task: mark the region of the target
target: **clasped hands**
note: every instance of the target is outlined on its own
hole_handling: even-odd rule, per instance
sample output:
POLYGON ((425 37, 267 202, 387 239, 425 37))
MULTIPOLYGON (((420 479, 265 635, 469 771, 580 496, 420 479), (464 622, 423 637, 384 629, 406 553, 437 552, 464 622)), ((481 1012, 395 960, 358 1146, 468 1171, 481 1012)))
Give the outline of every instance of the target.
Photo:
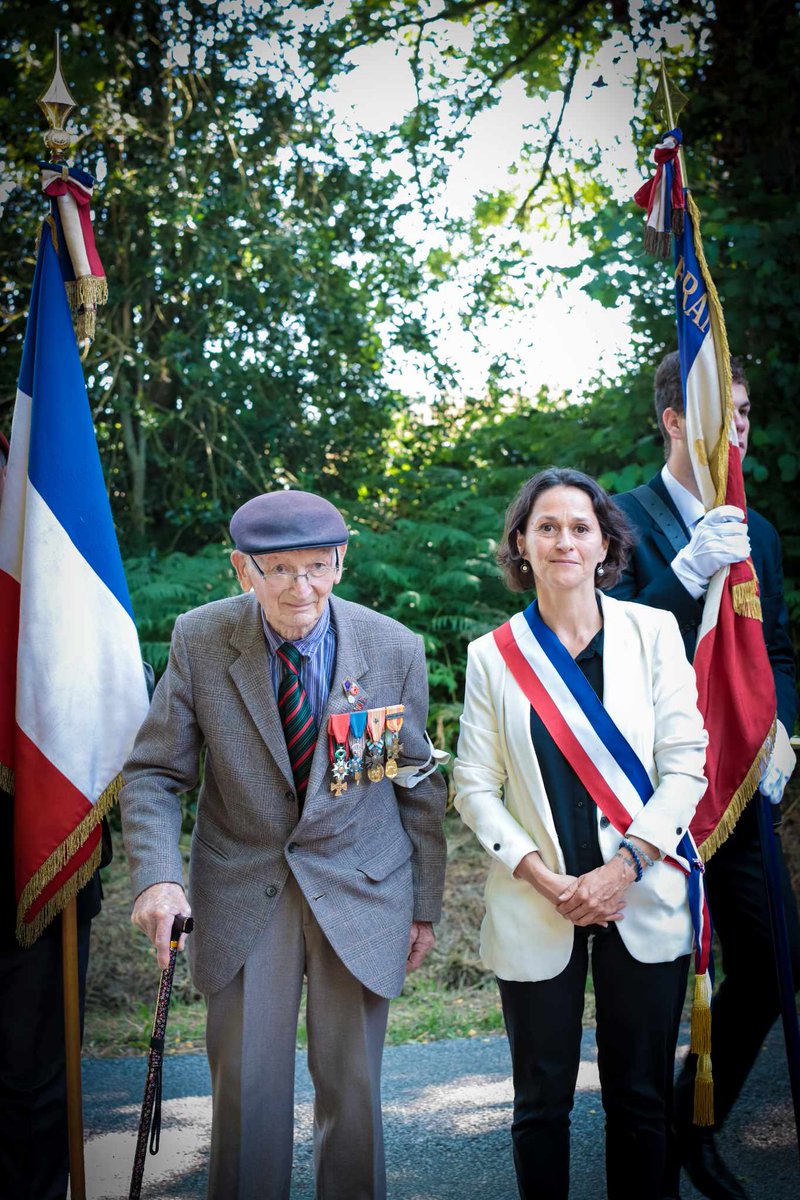
POLYGON ((524 856, 513 874, 529 883, 554 906, 561 915, 577 926, 596 925, 607 927, 609 923, 622 920, 625 906, 624 894, 636 876, 622 857, 615 856, 609 862, 578 877, 548 870, 537 851, 524 856))

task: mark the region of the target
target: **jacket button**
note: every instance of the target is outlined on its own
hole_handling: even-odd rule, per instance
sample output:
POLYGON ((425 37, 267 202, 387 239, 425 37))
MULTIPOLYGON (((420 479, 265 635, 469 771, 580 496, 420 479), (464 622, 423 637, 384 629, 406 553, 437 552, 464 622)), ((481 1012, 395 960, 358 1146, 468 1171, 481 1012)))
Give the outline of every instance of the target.
POLYGON ((286 801, 292 803, 295 799, 295 793, 290 790, 286 790, 284 794, 286 801))
POLYGON ((501 848, 501 844, 499 843, 494 843, 493 847, 494 851, 499 851, 501 848))
POLYGON ((604 815, 601 815, 599 823, 601 828, 605 829, 610 825, 610 821, 608 817, 604 815))
POLYGON ((298 847, 297 843, 291 842, 287 848, 287 852, 292 855, 298 847))
POLYGON ((268 898, 272 898, 276 896, 278 890, 275 885, 270 885, 265 888, 265 894, 268 898))
POLYGON ((677 835, 681 835, 683 832, 683 828, 679 826, 677 826, 675 831, 677 835))

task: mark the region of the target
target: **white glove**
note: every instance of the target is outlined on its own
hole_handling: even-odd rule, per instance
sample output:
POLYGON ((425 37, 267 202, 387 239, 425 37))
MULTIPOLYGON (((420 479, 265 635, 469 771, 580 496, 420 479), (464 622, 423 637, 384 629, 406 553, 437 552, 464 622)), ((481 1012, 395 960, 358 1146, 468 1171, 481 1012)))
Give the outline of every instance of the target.
POLYGON ((796 756, 791 746, 790 740, 786 730, 782 723, 778 719, 774 746, 772 755, 763 769, 760 784, 760 790, 767 796, 771 803, 776 804, 780 803, 786 784, 792 773, 796 764, 796 756))
POLYGON ((746 559, 750 553, 750 543, 743 512, 738 506, 724 505, 710 510, 696 527, 688 544, 680 550, 671 563, 673 571, 689 593, 697 600, 704 595, 711 577, 721 568, 746 559))

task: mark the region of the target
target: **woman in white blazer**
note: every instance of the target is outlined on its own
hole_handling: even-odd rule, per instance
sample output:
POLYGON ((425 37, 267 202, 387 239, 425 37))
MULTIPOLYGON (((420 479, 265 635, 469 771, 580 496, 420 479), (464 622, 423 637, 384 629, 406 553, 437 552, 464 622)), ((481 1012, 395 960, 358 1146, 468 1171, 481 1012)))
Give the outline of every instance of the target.
POLYGON ((512 1136, 519 1191, 524 1200, 565 1200, 569 1190, 569 1125, 579 1064, 585 987, 590 953, 596 1003, 598 1061, 606 1120, 607 1183, 610 1200, 660 1200, 674 1055, 692 942, 686 875, 671 862, 706 786, 703 771, 707 739, 698 710, 694 674, 685 656, 677 623, 671 613, 607 598, 596 589, 613 586, 633 544, 624 516, 595 481, 577 471, 551 468, 529 479, 509 508, 499 560, 512 591, 536 590, 536 602, 507 625, 469 645, 464 709, 455 767, 456 807, 491 857, 480 953, 498 980, 512 1057, 515 1097, 512 1136), (596 726, 606 738, 613 725, 634 754, 606 758, 592 740, 596 726), (636 795, 616 761, 639 759, 636 795), (614 796, 598 801, 604 790, 618 793, 627 807, 621 819, 614 796), (590 716, 562 688, 562 674, 590 716), (530 684, 527 662, 540 682, 530 684))

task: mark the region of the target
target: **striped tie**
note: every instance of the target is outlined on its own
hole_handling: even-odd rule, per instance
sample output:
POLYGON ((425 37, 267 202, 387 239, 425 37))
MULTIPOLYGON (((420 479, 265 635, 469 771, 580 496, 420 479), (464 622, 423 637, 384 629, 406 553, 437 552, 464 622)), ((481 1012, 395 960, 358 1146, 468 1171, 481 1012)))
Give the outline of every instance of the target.
POLYGON ((286 642, 279 647, 277 652, 287 669, 280 683, 278 693, 278 707, 284 731, 300 807, 304 801, 317 734, 314 718, 309 700, 300 678, 301 654, 293 644, 286 642))

